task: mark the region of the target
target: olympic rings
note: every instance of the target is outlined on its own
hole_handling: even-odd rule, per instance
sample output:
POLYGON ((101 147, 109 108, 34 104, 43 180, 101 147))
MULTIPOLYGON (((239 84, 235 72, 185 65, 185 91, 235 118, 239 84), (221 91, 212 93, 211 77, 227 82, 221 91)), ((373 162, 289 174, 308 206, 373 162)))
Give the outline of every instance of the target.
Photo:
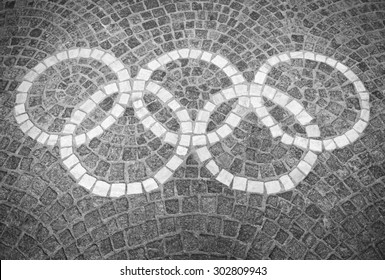
POLYGON ((188 150, 194 148, 199 159, 218 181, 237 190, 271 194, 292 189, 308 175, 316 161, 319 153, 345 147, 357 140, 366 127, 370 117, 369 94, 360 80, 348 67, 330 57, 310 52, 288 52, 271 57, 259 69, 252 83, 246 82, 242 74, 223 56, 195 49, 185 49, 175 50, 153 60, 140 70, 135 78, 130 77, 128 70, 122 62, 112 54, 98 49, 77 48, 61 52, 44 60, 27 73, 17 89, 16 104, 14 109, 16 120, 23 132, 43 145, 52 145, 59 144, 61 157, 64 165, 80 185, 97 195, 115 197, 130 194, 153 191, 166 182, 183 162, 188 150), (132 104, 135 110, 136 117, 140 120, 145 128, 150 130, 163 141, 176 146, 176 154, 171 157, 166 164, 151 177, 142 181, 130 183, 108 183, 88 173, 74 152, 74 148, 83 144, 100 135, 118 120, 128 104, 132 104), (319 140, 320 130, 317 124, 313 122, 313 118, 300 103, 285 93, 265 84, 266 78, 273 66, 292 59, 305 59, 325 63, 341 72, 353 84, 359 96, 361 109, 360 116, 352 128, 342 135, 319 140), (28 93, 35 79, 48 68, 62 61, 76 58, 90 58, 98 60, 108 66, 118 76, 118 82, 110 83, 98 90, 88 99, 83 102, 72 112, 71 117, 60 133, 49 133, 36 126, 30 119, 25 106, 28 99, 28 93), (304 157, 292 171, 276 180, 262 181, 234 175, 226 169, 221 169, 212 158, 207 145, 215 143, 228 136, 250 110, 254 112, 265 126, 269 128, 273 138, 280 137, 282 143, 299 147, 307 151, 304 157), (212 96, 202 109, 198 111, 196 121, 192 121, 186 109, 175 99, 171 93, 156 83, 149 80, 154 70, 164 67, 168 63, 181 58, 199 59, 217 65, 231 80, 233 85, 212 96), (145 91, 151 92, 166 106, 173 111, 180 123, 180 133, 172 132, 160 122, 156 120, 146 108, 142 100, 145 91), (264 105, 263 96, 290 112, 298 122, 306 128, 306 137, 285 133, 279 124, 272 118, 264 105), (96 107, 100 102, 114 93, 118 93, 117 100, 107 116, 101 123, 85 133, 74 135, 76 129, 96 107), (205 133, 210 115, 220 104, 234 98, 238 98, 236 106, 227 117, 223 125, 209 133, 205 133))

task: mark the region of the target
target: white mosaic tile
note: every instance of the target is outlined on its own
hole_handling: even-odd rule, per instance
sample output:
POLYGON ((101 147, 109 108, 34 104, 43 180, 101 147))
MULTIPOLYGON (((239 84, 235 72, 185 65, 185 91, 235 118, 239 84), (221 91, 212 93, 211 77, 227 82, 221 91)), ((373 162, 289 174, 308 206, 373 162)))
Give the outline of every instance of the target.
POLYGON ((168 179, 172 177, 173 174, 171 170, 166 167, 163 167, 156 173, 154 177, 160 184, 164 184, 168 179))
POLYGON ((217 176, 216 179, 220 182, 228 186, 230 186, 234 177, 234 175, 233 175, 229 172, 224 169, 222 169, 217 176))
POLYGON ((248 192, 255 193, 259 193, 263 194, 265 190, 264 187, 264 182, 252 180, 248 180, 247 189, 248 192))
POLYGON ((281 191, 281 186, 279 181, 277 180, 271 180, 273 181, 269 181, 265 182, 265 187, 267 194, 272 194, 277 193, 281 191))
POLYGON ((126 184, 124 183, 113 183, 112 185, 111 183, 110 197, 118 197, 122 196, 126 194, 126 184))
POLYGON ((138 194, 139 194, 143 192, 142 188, 142 184, 139 182, 136 182, 132 183, 128 183, 127 186, 127 195, 138 194))
POLYGON ((210 158, 211 158, 211 154, 206 146, 204 147, 202 147, 196 150, 197 155, 200 161, 203 162, 210 158))
POLYGON ((98 180, 94 185, 93 190, 92 188, 92 193, 93 193, 100 196, 107 196, 108 193, 110 189, 111 185, 111 184, 108 183, 103 181, 98 180))
POLYGON ((212 160, 211 160, 207 163, 206 167, 211 173, 211 174, 215 176, 216 175, 219 173, 219 168, 216 163, 212 160))
POLYGON ((143 188, 144 188, 146 192, 150 192, 158 188, 159 187, 157 183, 153 178, 148 178, 150 179, 145 180, 142 182, 143 188))
POLYGON ((247 178, 236 176, 235 176, 233 180, 232 188, 235 190, 245 191, 247 186, 247 178))
POLYGON ((95 177, 88 175, 90 174, 85 174, 80 180, 78 184, 85 188, 89 190, 93 187, 97 179, 95 177))

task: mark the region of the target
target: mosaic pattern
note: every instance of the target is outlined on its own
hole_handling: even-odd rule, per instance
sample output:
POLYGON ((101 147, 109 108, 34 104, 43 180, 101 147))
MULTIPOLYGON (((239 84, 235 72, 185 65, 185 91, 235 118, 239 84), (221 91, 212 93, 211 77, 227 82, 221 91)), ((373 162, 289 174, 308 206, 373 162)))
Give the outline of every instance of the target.
POLYGON ((226 0, 201 1, 159 0, 118 1, 106 0, 59 1, 31 0, 3 0, 0 6, 0 259, 385 259, 385 143, 384 2, 375 0, 286 0, 282 1, 226 0))
MULTIPOLYGON (((61 157, 64 164, 80 185, 98 195, 114 197, 129 194, 142 193, 142 188, 147 192, 153 191, 169 179, 182 163, 190 147, 195 147, 199 159, 218 181, 237 190, 270 194, 292 189, 308 175, 317 159, 317 154, 324 150, 331 151, 337 148, 342 148, 356 141, 364 130, 369 120, 369 94, 360 80, 348 67, 332 58, 310 52, 290 52, 271 57, 260 67, 255 76, 254 83, 247 83, 241 73, 224 57, 196 49, 183 49, 170 52, 148 63, 145 68, 140 69, 135 79, 131 79, 128 71, 120 60, 110 54, 97 49, 80 48, 62 52, 47 58, 32 69, 24 78, 17 90, 15 114, 22 131, 43 144, 54 145, 59 141, 61 157), (123 114, 129 102, 132 102, 136 117, 142 122, 143 126, 163 141, 176 147, 176 154, 167 161, 163 167, 148 179, 127 184, 123 183, 109 183, 94 176, 87 171, 73 149, 99 136, 118 120, 123 114), (351 129, 341 135, 320 140, 320 129, 303 105, 284 92, 265 84, 265 80, 273 67, 291 59, 302 59, 319 62, 328 67, 335 68, 353 84, 359 98, 360 116, 351 129), (51 134, 49 130, 45 132, 31 122, 25 107, 28 99, 30 105, 34 100, 27 95, 37 77, 52 66, 62 61, 79 58, 100 60, 117 75, 119 83, 110 83, 94 93, 76 109, 72 113, 69 122, 64 125, 60 134, 51 134), (307 151, 303 158, 290 173, 283 175, 276 180, 261 181, 242 176, 236 176, 224 168, 219 168, 206 145, 216 143, 224 139, 238 126, 240 122, 251 110, 256 113, 262 124, 268 127, 273 138, 280 137, 283 144, 296 146, 307 151), (170 92, 158 84, 149 80, 157 70, 179 59, 199 59, 213 64, 225 73, 233 85, 214 94, 210 98, 197 113, 194 123, 189 113, 170 92), (275 121, 264 106, 263 97, 284 108, 305 128, 306 137, 296 135, 292 136, 282 130, 281 125, 275 121), (114 93, 118 93, 117 102, 111 108, 108 116, 98 125, 86 132, 72 136, 77 128, 94 109, 114 93), (237 98, 236 105, 226 117, 225 121, 214 131, 207 133, 209 119, 214 110, 224 102, 237 98), (164 107, 175 114, 180 126, 180 133, 175 132, 164 126, 162 122, 152 116, 155 110, 147 110, 151 106, 160 109, 164 107), (161 102, 148 104, 147 109, 143 102, 144 90, 154 94, 161 102)), ((186 91, 191 96, 191 88, 186 91)), ((109 163, 103 162, 105 169, 109 163)), ((193 96, 194 100, 199 96, 193 96)))

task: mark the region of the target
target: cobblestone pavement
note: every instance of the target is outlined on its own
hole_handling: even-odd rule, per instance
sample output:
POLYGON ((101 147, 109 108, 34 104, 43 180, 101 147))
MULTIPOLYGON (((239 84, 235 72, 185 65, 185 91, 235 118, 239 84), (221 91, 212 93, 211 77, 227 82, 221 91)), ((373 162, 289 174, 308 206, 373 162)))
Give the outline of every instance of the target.
POLYGON ((385 259, 385 133, 385 38, 385 1, 291 0, 242 0, 182 1, 178 0, 66 1, 3 0, 0 6, 0 259, 385 259))

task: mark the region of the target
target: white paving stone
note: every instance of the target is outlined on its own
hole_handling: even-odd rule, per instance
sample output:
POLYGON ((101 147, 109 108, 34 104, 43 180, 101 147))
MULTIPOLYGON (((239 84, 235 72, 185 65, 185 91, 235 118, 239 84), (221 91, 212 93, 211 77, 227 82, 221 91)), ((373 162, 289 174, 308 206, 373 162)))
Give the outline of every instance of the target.
POLYGON ((287 175, 284 175, 280 177, 279 180, 282 184, 285 190, 287 191, 293 189, 295 186, 291 178, 287 175))
POLYGON ((277 56, 274 56, 270 57, 267 61, 271 66, 275 66, 276 64, 280 63, 280 61, 278 57, 277 56))
POLYGON ((256 75, 255 76, 254 82, 258 84, 263 85, 265 81, 265 79, 267 75, 268 74, 258 71, 256 75))
POLYGON ((14 111, 16 115, 20 115, 26 113, 25 106, 24 104, 19 104, 14 107, 14 111))
POLYGON ((309 149, 312 151, 320 153, 322 152, 322 141, 320 140, 310 139, 309 142, 309 149))
POLYGON ((170 132, 167 132, 165 135, 164 141, 167 143, 174 145, 176 145, 178 141, 179 136, 178 135, 178 134, 170 132))
POLYGON ((210 173, 215 176, 216 175, 219 173, 219 168, 216 163, 212 160, 211 160, 207 163, 206 168, 210 171, 208 172, 212 172, 210 173))
POLYGON ((228 61, 220 55, 216 55, 211 61, 211 63, 215 64, 215 65, 221 69, 225 67, 228 63, 228 61))
POLYGON ((33 127, 34 127, 33 123, 29 120, 26 121, 20 125, 20 129, 25 133, 33 127))
POLYGON ((294 145, 301 148, 306 149, 308 148, 309 139, 298 136, 295 136, 294 141, 294 145))
POLYGON ((110 115, 111 116, 109 116, 105 119, 102 121, 101 126, 105 131, 107 129, 116 122, 115 118, 110 115))
POLYGON ((156 173, 154 177, 160 184, 164 184, 173 174, 171 170, 166 167, 163 167, 156 173))
POLYGON ((193 147, 194 146, 199 146, 206 145, 207 141, 207 139, 205 135, 194 135, 192 138, 193 147))
POLYGON ((183 163, 183 159, 182 159, 179 157, 175 155, 167 162, 166 166, 170 169, 174 171, 183 163))
POLYGON ((213 144, 219 141, 220 139, 217 133, 215 132, 211 132, 207 134, 208 140, 210 144, 213 144))
POLYGON ((158 137, 160 137, 166 133, 168 131, 158 122, 157 122, 151 127, 151 131, 158 137))
POLYGON ((176 151, 177 155, 184 156, 187 154, 188 150, 188 148, 180 146, 178 146, 176 151))
POLYGON ((49 137, 49 135, 47 133, 43 132, 42 132, 37 139, 38 142, 42 144, 45 144, 49 137))
POLYGON ((124 65, 118 60, 116 60, 110 64, 109 66, 110 70, 111 68, 113 72, 117 73, 124 69, 124 65))
POLYGON ((181 122, 180 125, 182 133, 192 133, 192 126, 193 128, 192 122, 181 122))
MULTIPOLYGON (((349 69, 348 67, 339 62, 337 63, 333 66, 334 65, 329 64, 330 65, 334 67, 341 72, 344 73, 349 69)), ((328 59, 329 60, 328 58, 327 63, 328 63, 328 59)), ((335 61, 334 59, 333 63, 335 61)))
POLYGON ((191 138, 191 136, 189 135, 181 135, 180 144, 181 145, 186 147, 190 146, 191 138))
POLYGON ((28 94, 26 93, 18 93, 16 96, 16 98, 15 103, 20 104, 24 104, 26 102, 28 94))
POLYGON ((289 96, 288 96, 282 92, 281 91, 277 91, 275 94, 273 101, 274 102, 282 107, 285 107, 288 103, 290 99, 289 96))
MULTIPOLYGON (((326 64, 327 64, 334 68, 335 66, 336 68, 337 61, 332 58, 328 57, 326 60, 326 64)), ((341 70, 337 68, 339 71, 341 70)))
POLYGON ((317 155, 314 153, 310 151, 308 151, 305 156, 303 160, 311 166, 313 166, 317 159, 317 155))
POLYGON ((73 134, 75 131, 77 126, 75 124, 69 123, 70 124, 66 124, 63 129, 62 133, 65 134, 73 134))
POLYGON ((88 114, 89 113, 96 107, 96 103, 95 103, 91 100, 89 99, 87 100, 79 107, 80 109, 81 110, 88 114))
POLYGON ((370 111, 366 109, 362 109, 360 115, 360 119, 366 122, 368 122, 370 118, 370 111))
POLYGON ((145 88, 145 81, 137 80, 136 79, 133 83, 133 88, 132 86, 133 91, 143 91, 145 88))
POLYGON ((213 56, 211 53, 204 51, 202 55, 201 59, 208 62, 211 62, 211 60, 213 56))
POLYGON ((284 133, 281 139, 282 143, 286 144, 287 145, 292 145, 293 141, 294 143, 294 138, 286 133, 284 133))
POLYGON ((75 136, 75 143, 77 147, 78 147, 85 143, 86 141, 86 137, 85 133, 82 133, 82 134, 75 136))
POLYGON ((230 65, 229 65, 227 66, 223 69, 223 70, 226 75, 230 77, 238 73, 238 72, 234 66, 230 65))
POLYGON ((269 112, 267 111, 266 107, 259 107, 261 108, 256 108, 255 113, 256 111, 256 113, 259 118, 263 118, 267 116, 269 116, 269 112))
POLYGON ((255 108, 259 108, 263 106, 263 101, 261 97, 250 97, 250 101, 251 105, 255 108))
POLYGON ((15 117, 18 124, 21 124, 27 120, 29 120, 29 116, 25 113, 20 115, 19 115, 15 117))
POLYGON ((228 136, 232 131, 232 130, 229 126, 225 124, 226 125, 222 125, 217 131, 218 134, 220 138, 224 138, 228 136))
POLYGON ((175 50, 168 53, 168 54, 172 60, 176 60, 180 58, 180 56, 177 50, 175 50))
POLYGON ((88 175, 90 174, 85 174, 80 180, 78 184, 83 187, 89 190, 92 188, 95 183, 97 179, 95 177, 88 175))
POLYGON ((305 52, 304 55, 305 60, 306 59, 313 60, 314 62, 315 58, 315 54, 311 52, 305 52))
POLYGON ((58 135, 50 135, 48 138, 47 142, 45 143, 48 145, 52 145, 52 146, 56 144, 58 140, 58 135))
POLYGON ((105 52, 98 49, 94 49, 91 54, 91 57, 97 60, 101 60, 102 56, 106 53, 105 52))
POLYGON ((337 146, 333 140, 334 139, 327 139, 322 141, 323 143, 323 145, 326 151, 332 151, 336 149, 337 147, 337 146))
POLYGON ((326 61, 327 57, 323 55, 317 54, 316 53, 315 59, 316 61, 326 63, 326 61))
POLYGON ((196 120, 202 122, 206 122, 208 121, 210 116, 210 112, 209 112, 205 110, 200 110, 197 115, 197 116, 196 120))
POLYGON ((89 98, 93 99, 91 100, 98 104, 99 103, 108 96, 105 93, 100 90, 97 91, 89 98))
POLYGON ((357 131, 358 133, 362 133, 365 129, 367 125, 367 122, 360 120, 353 126, 353 129, 357 131))
POLYGON ((202 53, 202 51, 200 50, 192 49, 191 51, 190 49, 189 57, 192 59, 197 59, 202 53))
POLYGON ((111 185, 109 183, 99 180, 94 184, 94 188, 92 189, 92 193, 94 193, 96 195, 103 196, 107 196, 108 193, 110 189, 111 185))
POLYGON ((51 57, 46 58, 43 62, 47 67, 48 68, 54 65, 60 61, 54 56, 49 56, 51 57))
POLYGON ((285 62, 290 60, 290 58, 288 54, 284 53, 279 55, 278 56, 278 57, 281 62, 285 62))
POLYGON ((270 116, 268 116, 264 118, 261 121, 265 126, 270 127, 274 126, 275 123, 272 117, 270 116))
POLYGON ((340 135, 342 136, 338 136, 333 139, 336 144, 338 148, 342 148, 350 144, 348 138, 344 135, 340 135))
POLYGON ((165 65, 173 60, 172 59, 168 54, 167 54, 165 54, 161 56, 157 59, 158 61, 161 65, 165 65))
POLYGON ((80 57, 79 56, 80 51, 79 48, 74 49, 68 50, 68 57, 72 59, 80 57))
POLYGON ((126 184, 124 183, 113 183, 112 185, 111 183, 110 197, 118 197, 122 196, 126 194, 126 184))
POLYGON ((72 143, 73 138, 72 135, 68 135, 60 137, 60 145, 62 148, 65 147, 72 147, 73 141, 72 143))
POLYGON ((313 119, 311 115, 306 112, 305 110, 301 111, 296 117, 296 118, 301 125, 305 125, 309 124, 312 120, 313 119))
POLYGON ((152 74, 152 71, 141 68, 136 77, 136 79, 148 81, 152 74))
POLYGON ((234 177, 234 175, 233 175, 229 172, 224 169, 222 169, 219 173, 217 177, 216 178, 218 181, 228 186, 230 186, 234 177))
POLYGON ((306 127, 306 133, 308 137, 320 137, 320 130, 318 125, 309 125, 307 126, 306 127))
POLYGON ((42 63, 39 63, 32 69, 39 74, 40 74, 48 68, 42 63))
POLYGON ((76 180, 80 179, 85 173, 86 175, 86 169, 79 163, 75 165, 70 171, 70 172, 76 180))
POLYGON ((296 116, 297 115, 303 110, 303 106, 297 101, 295 100, 293 100, 286 105, 286 109, 287 109, 293 114, 296 116))
POLYGON ((24 76, 24 80, 27 81, 32 82, 37 78, 39 74, 32 70, 31 70, 24 76))
POLYGON ((273 138, 279 137, 283 135, 284 132, 282 131, 281 127, 277 124, 271 127, 270 128, 271 133, 273 138))
POLYGON ((119 91, 119 90, 116 83, 112 83, 107 85, 104 87, 104 89, 107 95, 110 95, 119 91))
POLYGON ((357 132, 356 130, 352 129, 348 131, 345 134, 349 141, 351 143, 355 142, 360 136, 357 132))
POLYGON ((207 122, 195 122, 194 125, 194 134, 204 134, 206 131, 207 126, 207 122))
POLYGON ((203 162, 210 158, 211 158, 211 154, 206 146, 202 147, 196 150, 197 155, 200 161, 203 162))
POLYGON ((293 169, 289 174, 289 175, 291 178, 294 184, 296 185, 302 181, 305 177, 305 175, 297 168, 293 169))
POLYGON ((238 176, 235 176, 233 180, 232 188, 236 190, 245 191, 247 186, 247 178, 242 177, 238 176))
POLYGON ((105 53, 101 59, 104 63, 108 66, 115 62, 118 59, 112 55, 108 53, 105 53))
POLYGON ((71 169, 72 167, 78 163, 79 163, 79 160, 77 156, 73 154, 67 158, 63 161, 63 164, 68 168, 66 169, 71 169))
POLYGON ((242 74, 239 74, 235 75, 231 77, 232 83, 236 85, 237 84, 244 83, 245 81, 245 80, 242 74))
POLYGON ((207 101, 204 107, 204 111, 205 110, 209 112, 211 112, 215 109, 215 105, 209 101, 207 101))
POLYGON ((143 124, 145 128, 149 129, 156 121, 155 120, 152 116, 149 116, 145 118, 142 122, 142 124, 143 124))
POLYGON ((237 115, 231 112, 228 116, 225 122, 231 126, 235 128, 235 126, 236 128, 241 120, 241 117, 240 117, 237 115))
POLYGON ((277 180, 271 180, 273 181, 269 181, 265 182, 265 187, 267 194, 271 194, 280 192, 281 190, 281 186, 279 181, 277 180))
POLYGON ((161 86, 153 82, 149 82, 147 86, 146 85, 146 90, 147 90, 155 94, 157 94, 160 89, 162 88, 164 90, 161 86))
POLYGON ((60 61, 66 60, 68 59, 68 55, 67 51, 61 51, 63 52, 58 52, 60 53, 56 54, 57 59, 60 61))
POLYGON ((181 58, 189 58, 189 54, 190 50, 188 49, 180 49, 182 50, 178 50, 178 52, 181 58))
POLYGON ((177 111, 181 106, 175 99, 173 100, 168 103, 168 107, 173 111, 175 111, 173 112, 177 111))
POLYGON ((304 175, 308 175, 311 170, 311 166, 306 162, 303 160, 302 160, 298 163, 297 167, 304 175))
POLYGON ((129 102, 130 98, 130 94, 126 93, 122 93, 120 97, 118 103, 119 101, 119 104, 123 105, 127 105, 129 102))
POLYGON ((254 96, 261 96, 262 94, 262 87, 263 89, 262 85, 257 84, 253 83, 252 83, 249 88, 249 95, 254 96))
POLYGON ((217 94, 212 95, 212 97, 211 97, 213 102, 215 105, 219 105, 225 101, 225 99, 222 95, 221 93, 217 93, 217 94))
POLYGON ((145 180, 142 182, 144 190, 147 192, 150 192, 158 188, 158 184, 156 182, 153 178, 148 178, 150 179, 145 180))
POLYGON ((151 70, 155 70, 162 66, 157 60, 154 60, 149 63, 148 64, 148 68, 151 70))
MULTIPOLYGON (((160 100, 164 103, 165 103, 172 99, 173 97, 173 95, 168 91, 162 88, 158 93, 159 94, 157 94, 160 100)), ((177 101, 174 102, 177 103, 177 101)), ((179 108, 179 105, 178 106, 179 108)))
POLYGON ((86 134, 89 139, 93 139, 93 138, 97 137, 103 133, 103 130, 101 126, 97 126, 95 127, 88 132, 86 134))
POLYGON ((27 93, 31 87, 32 85, 32 83, 27 81, 23 81, 18 87, 17 89, 20 93, 21 92, 27 93))
POLYGON ((252 180, 248 180, 247 189, 248 192, 257 193, 259 193, 263 194, 264 192, 264 182, 252 180))
POLYGON ((123 81, 125 82, 120 82, 119 85, 120 92, 130 92, 131 90, 131 86, 129 81, 123 81))
POLYGON ((35 126, 34 126, 28 131, 27 135, 33 139, 35 139, 40 135, 41 131, 41 129, 40 129, 35 126))
POLYGON ((273 100, 275 95, 277 91, 276 89, 271 87, 267 85, 265 85, 263 89, 262 95, 266 97, 271 100, 273 100))
POLYGON ((142 188, 142 184, 139 182, 135 182, 131 183, 128 183, 127 186, 127 195, 138 194, 142 193, 143 192, 142 188))
POLYGON ((117 73, 119 81, 125 81, 129 79, 130 79, 130 77, 129 73, 127 69, 123 69, 117 72, 117 73))
POLYGON ((89 58, 91 54, 92 50, 88 48, 81 48, 79 52, 79 57, 85 58, 89 58))
POLYGON ((295 52, 291 52, 290 54, 290 57, 293 59, 303 59, 304 57, 304 53, 299 51, 295 52))
POLYGON ((120 105, 119 104, 115 104, 111 111, 111 115, 115 117, 115 118, 119 118, 123 113, 125 109, 120 105))

